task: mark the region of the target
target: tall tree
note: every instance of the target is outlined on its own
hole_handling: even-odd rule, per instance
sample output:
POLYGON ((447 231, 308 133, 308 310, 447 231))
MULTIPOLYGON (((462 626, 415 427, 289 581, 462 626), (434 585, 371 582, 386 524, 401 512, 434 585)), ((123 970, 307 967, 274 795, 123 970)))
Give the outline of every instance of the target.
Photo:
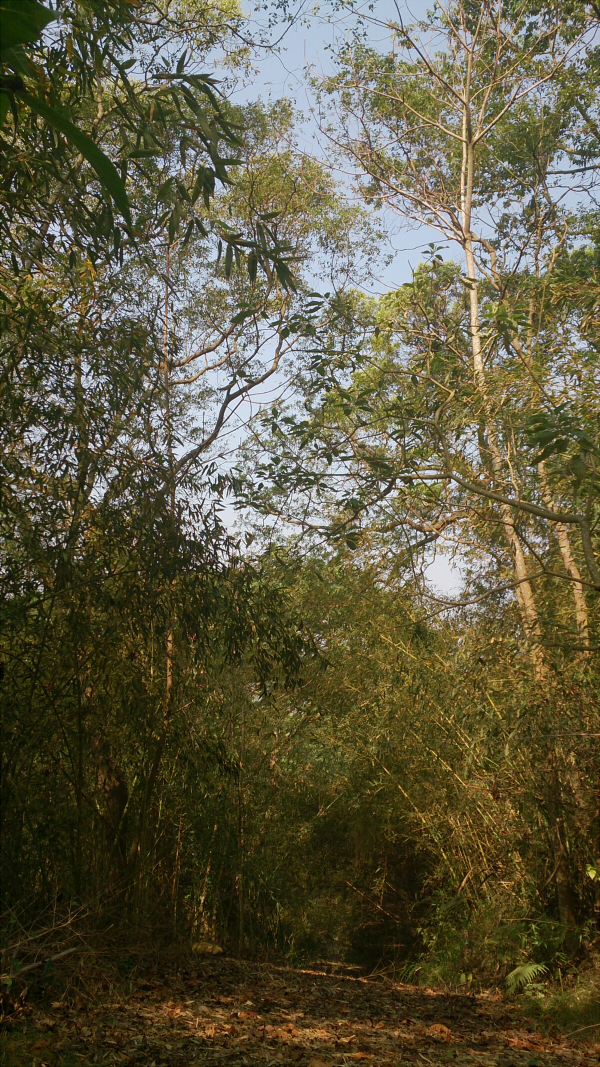
POLYGON ((585 590, 600 589, 596 544, 598 433, 595 302, 597 295, 595 216, 590 196, 597 183, 597 146, 581 146, 593 117, 589 110, 590 87, 596 80, 595 15, 591 9, 489 3, 473 5, 459 1, 437 7, 426 21, 407 26, 400 17, 385 24, 368 15, 339 51, 337 73, 319 83, 324 105, 331 100, 336 115, 324 132, 358 174, 361 196, 410 224, 437 230, 438 242, 410 284, 384 297, 376 308, 359 298, 337 319, 338 340, 330 333, 318 376, 308 387, 310 416, 275 430, 277 453, 291 440, 302 446, 285 465, 276 457, 276 484, 333 487, 350 478, 337 527, 378 516, 389 541, 396 525, 413 551, 445 538, 463 555, 468 544, 498 564, 503 585, 514 589, 523 630, 539 680, 547 675, 544 641, 557 639, 546 633, 540 581, 552 574, 572 586, 572 624, 563 635, 564 643, 586 651, 590 632, 585 590), (376 51, 368 41, 371 22, 389 35, 389 52, 376 51), (575 275, 584 243, 587 269, 585 293, 577 295, 575 275), (447 246, 459 248, 463 259, 453 266, 441 254, 447 246))
POLYGON ((218 44, 225 48, 230 28, 212 6, 117 4, 62 7, 57 33, 27 46, 23 79, 36 82, 26 90, 11 81, 4 127, 7 206, 4 228, 2 568, 5 576, 3 633, 4 833, 11 874, 6 884, 10 900, 47 900, 57 889, 82 901, 106 892, 142 911, 152 891, 166 760, 187 716, 201 713, 193 682, 212 663, 225 667, 243 659, 256 686, 294 676, 304 648, 278 597, 240 556, 217 513, 227 478, 215 465, 217 446, 241 403, 280 369, 281 360, 311 326, 305 263, 326 248, 343 215, 328 177, 286 147, 292 114, 286 105, 235 111, 217 95, 212 79, 187 71, 218 44), (110 182, 104 181, 99 155, 121 170, 128 196, 123 219, 116 219, 110 182), (32 90, 52 98, 49 111, 31 104, 32 90), (188 50, 173 60, 173 43, 181 30, 178 46, 188 50), (79 151, 77 130, 88 138, 79 151))

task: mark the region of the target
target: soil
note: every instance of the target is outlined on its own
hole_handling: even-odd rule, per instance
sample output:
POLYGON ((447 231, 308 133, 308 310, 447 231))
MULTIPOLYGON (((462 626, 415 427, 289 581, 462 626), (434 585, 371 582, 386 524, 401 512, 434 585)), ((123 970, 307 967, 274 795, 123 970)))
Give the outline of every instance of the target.
POLYGON ((600 1065, 600 1026, 570 1037, 555 1030, 543 1036, 498 994, 459 995, 411 986, 380 977, 349 976, 218 957, 205 959, 172 973, 165 972, 121 983, 121 992, 97 990, 92 997, 56 1000, 20 1007, 5 1019, 0 1062, 7 1067, 40 1067, 103 1064, 151 1067, 264 1067, 281 1064, 302 1067, 351 1067, 354 1063, 384 1067, 403 1065, 479 1064, 488 1067, 531 1067, 555 1064, 600 1065))

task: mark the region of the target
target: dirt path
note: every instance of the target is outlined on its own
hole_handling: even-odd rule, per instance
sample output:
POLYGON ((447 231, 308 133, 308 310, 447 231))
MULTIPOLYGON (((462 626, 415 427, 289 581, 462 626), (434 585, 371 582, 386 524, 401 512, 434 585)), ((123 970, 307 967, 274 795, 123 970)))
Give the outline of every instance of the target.
POLYGON ((553 1038, 533 1033, 505 1004, 490 997, 448 995, 375 979, 339 977, 322 973, 218 958, 200 962, 188 977, 133 982, 130 994, 118 1000, 97 1000, 93 1006, 68 1007, 56 1001, 44 1010, 34 1009, 19 1027, 3 1036, 1 1063, 7 1067, 50 1067, 54 1065, 128 1064, 143 1067, 269 1067, 276 1064, 304 1067, 350 1067, 355 1064, 389 1067, 401 1064, 439 1065, 452 1063, 493 1067, 531 1067, 554 1064, 600 1065, 599 1036, 584 1045, 557 1035, 553 1038))

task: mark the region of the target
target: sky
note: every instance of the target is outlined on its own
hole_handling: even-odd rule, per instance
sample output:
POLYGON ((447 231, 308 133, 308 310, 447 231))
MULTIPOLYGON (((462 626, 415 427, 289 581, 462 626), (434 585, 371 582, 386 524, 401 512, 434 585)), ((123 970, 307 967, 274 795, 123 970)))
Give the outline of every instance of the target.
MULTIPOLYGON (((317 158, 330 162, 329 145, 319 130, 314 114, 315 102, 307 81, 307 71, 320 76, 332 70, 331 49, 348 31, 348 18, 330 19, 326 17, 325 6, 302 1, 296 8, 301 13, 295 22, 287 28, 277 28, 273 38, 278 41, 277 47, 269 52, 265 51, 254 60, 256 76, 243 82, 233 94, 233 99, 243 102, 261 99, 265 101, 288 98, 305 119, 297 128, 297 139, 300 149, 317 158)), ((391 260, 367 286, 367 291, 383 293, 411 279, 413 269, 421 260, 423 251, 431 242, 440 243, 440 235, 435 229, 424 226, 417 230, 399 232, 398 220, 391 216, 386 220, 391 260)), ((418 0, 408 4, 400 2, 398 6, 407 24, 425 16, 431 0, 418 0)), ((396 5, 386 0, 376 0, 374 7, 377 18, 383 20, 387 15, 397 20, 396 5)), ((380 29, 373 29, 372 42, 385 48, 388 34, 380 29)), ((337 178, 352 195, 345 175, 338 171, 337 178)), ((365 3, 356 7, 367 9, 372 5, 365 3)))
MULTIPOLYGON (((297 8, 304 13, 283 34, 276 50, 264 53, 255 60, 256 75, 240 84, 232 97, 241 102, 277 100, 286 96, 305 117, 296 134, 301 150, 322 160, 327 158, 327 146, 312 115, 314 106, 306 76, 309 69, 321 75, 331 69, 330 48, 345 30, 342 22, 328 21, 321 12, 310 16, 308 3, 297 8)), ((399 231, 390 217, 386 228, 390 233, 391 261, 371 280, 367 291, 383 293, 411 279, 413 269, 421 260, 423 251, 431 241, 440 242, 437 232, 424 226, 419 230, 399 231)), ((461 589, 461 569, 439 553, 428 561, 426 574, 432 590, 446 596, 456 595, 461 589)), ((419 1, 402 7, 404 17, 408 23, 425 15, 428 4, 419 1)), ((377 0, 376 15, 383 19, 386 8, 392 17, 393 4, 377 0)), ((283 32, 279 28, 274 35, 275 40, 283 32)))

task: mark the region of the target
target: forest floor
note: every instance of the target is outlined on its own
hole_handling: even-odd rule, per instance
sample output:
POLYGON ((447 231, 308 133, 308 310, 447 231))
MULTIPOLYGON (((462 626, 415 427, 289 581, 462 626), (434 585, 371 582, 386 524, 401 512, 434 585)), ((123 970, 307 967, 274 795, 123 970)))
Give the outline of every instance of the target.
POLYGON ((0 1039, 0 1063, 7 1067, 66 1067, 97 1064, 133 1065, 137 1067, 264 1067, 289 1064, 298 1067, 349 1067, 356 1064, 390 1067, 401 1064, 512 1067, 559 1064, 600 1065, 600 1027, 569 1037, 552 1028, 542 1036, 514 1004, 507 1004, 498 994, 460 995, 415 987, 382 978, 350 977, 310 970, 222 958, 212 958, 190 965, 185 974, 161 972, 151 978, 131 980, 82 999, 43 1001, 17 1013, 0 1039))

